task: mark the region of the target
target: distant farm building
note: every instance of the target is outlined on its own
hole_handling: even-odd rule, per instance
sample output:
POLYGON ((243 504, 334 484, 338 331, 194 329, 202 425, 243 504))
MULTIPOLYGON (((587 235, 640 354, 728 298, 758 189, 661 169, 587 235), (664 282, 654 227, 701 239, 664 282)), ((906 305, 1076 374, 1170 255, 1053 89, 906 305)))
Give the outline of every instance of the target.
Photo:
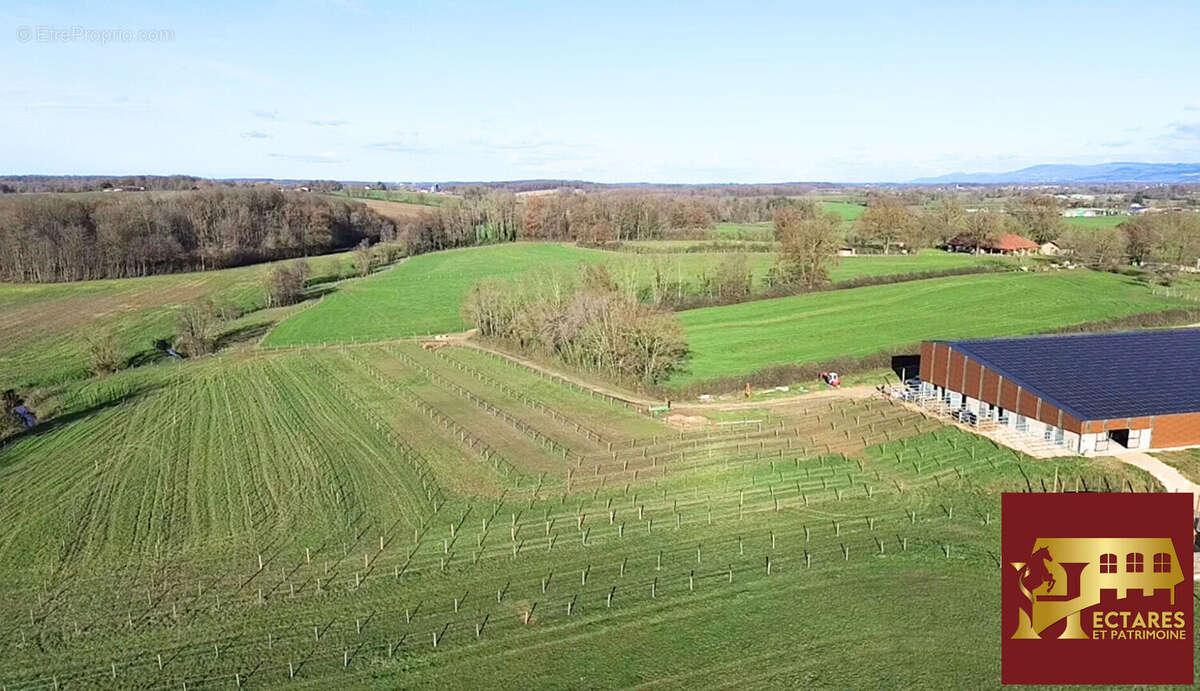
POLYGON ((1040 246, 1039 250, 1042 255, 1053 256, 1057 255, 1061 252, 1061 248, 1055 242, 1045 242, 1040 246))
POLYGON ((852 247, 840 247, 837 254, 842 257, 851 257, 856 255, 856 249, 852 247))
POLYGON ((1088 207, 1077 207, 1065 209, 1062 213, 1063 217, 1074 218, 1083 218, 1111 216, 1119 213, 1115 210, 1106 208, 1088 207))
POLYGON ((1154 331, 935 342, 923 343, 920 361, 920 391, 925 398, 938 401, 976 425, 1000 425, 1080 453, 1103 453, 1131 449, 1165 449, 1200 445, 1200 328, 1154 331))
POLYGON ((992 254, 1021 255, 1036 253, 1040 250, 1040 246, 1032 240, 1016 234, 1006 234, 995 238, 983 240, 961 235, 947 242, 946 248, 950 251, 992 254))

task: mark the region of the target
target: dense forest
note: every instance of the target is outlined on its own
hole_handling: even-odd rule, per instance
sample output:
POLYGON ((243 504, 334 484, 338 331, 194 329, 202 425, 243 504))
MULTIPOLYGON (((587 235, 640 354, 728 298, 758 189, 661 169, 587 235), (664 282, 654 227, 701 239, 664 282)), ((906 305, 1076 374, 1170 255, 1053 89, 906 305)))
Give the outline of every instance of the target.
POLYGON ((364 239, 373 242, 394 240, 394 224, 360 203, 262 187, 222 188, 174 193, 115 195, 20 195, 0 198, 0 281, 43 282, 141 276, 149 274, 230 267, 253 262, 301 256, 354 247, 364 239))
POLYGON ((39 175, 13 175, 0 177, 0 194, 27 193, 65 193, 95 191, 135 190, 140 191, 190 190, 217 186, 221 183, 193 176, 179 175, 164 176, 144 175, 120 176, 61 176, 39 175))
POLYGON ((735 198, 727 197, 682 197, 622 192, 587 194, 564 191, 541 195, 520 196, 476 187, 466 191, 461 198, 454 198, 443 207, 431 208, 418 217, 398 224, 397 235, 414 253, 487 242, 519 240, 570 241, 592 244, 638 240, 696 237, 716 222, 769 222, 778 208, 812 202, 784 197, 735 198))

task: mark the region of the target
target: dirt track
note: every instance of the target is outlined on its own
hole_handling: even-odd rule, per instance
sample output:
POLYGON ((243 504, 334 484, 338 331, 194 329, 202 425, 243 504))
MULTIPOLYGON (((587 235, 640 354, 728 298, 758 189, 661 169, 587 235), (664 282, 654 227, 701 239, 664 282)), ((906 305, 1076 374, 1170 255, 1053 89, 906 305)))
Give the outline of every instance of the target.
MULTIPOLYGON (((828 389, 783 397, 756 400, 716 401, 705 403, 672 401, 672 412, 699 414, 706 412, 775 407, 783 407, 809 401, 827 399, 854 400, 865 400, 879 394, 870 384, 833 389, 828 389)), ((587 380, 489 346, 472 339, 474 331, 447 335, 445 340, 456 345, 473 348, 499 356, 527 367, 564 380, 603 395, 618 399, 637 406, 649 408, 666 404, 664 399, 649 398, 623 390, 609 387, 587 380)))

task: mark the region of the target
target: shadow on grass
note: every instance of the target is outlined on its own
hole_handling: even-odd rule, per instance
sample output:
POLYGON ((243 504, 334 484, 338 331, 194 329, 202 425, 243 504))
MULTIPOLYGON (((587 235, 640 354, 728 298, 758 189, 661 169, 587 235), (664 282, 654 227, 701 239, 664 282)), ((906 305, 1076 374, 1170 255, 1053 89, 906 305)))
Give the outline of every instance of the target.
POLYGON ((124 369, 144 366, 164 361, 168 356, 164 353, 156 348, 149 348, 138 352, 131 356, 126 362, 124 369))
POLYGON ((96 402, 86 407, 40 421, 35 427, 18 431, 0 440, 0 469, 12 462, 12 459, 4 459, 3 454, 9 446, 18 442, 50 434, 59 429, 111 408, 136 400, 164 387, 165 383, 148 383, 125 391, 106 400, 96 402))
POLYGON ((266 335, 280 320, 273 320, 266 322, 243 326, 223 333, 217 340, 215 344, 215 350, 219 351, 238 344, 256 341, 266 335))

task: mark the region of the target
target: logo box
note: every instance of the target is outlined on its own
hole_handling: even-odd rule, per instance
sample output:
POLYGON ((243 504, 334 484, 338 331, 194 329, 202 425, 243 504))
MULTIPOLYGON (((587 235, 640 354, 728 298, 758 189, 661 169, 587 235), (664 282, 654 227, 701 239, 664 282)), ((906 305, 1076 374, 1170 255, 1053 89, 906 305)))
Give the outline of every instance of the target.
POLYGON ((1195 641, 1193 637, 1193 498, 1191 494, 1137 493, 1007 493, 1002 495, 1002 682, 1006 684, 1192 684, 1195 641))

